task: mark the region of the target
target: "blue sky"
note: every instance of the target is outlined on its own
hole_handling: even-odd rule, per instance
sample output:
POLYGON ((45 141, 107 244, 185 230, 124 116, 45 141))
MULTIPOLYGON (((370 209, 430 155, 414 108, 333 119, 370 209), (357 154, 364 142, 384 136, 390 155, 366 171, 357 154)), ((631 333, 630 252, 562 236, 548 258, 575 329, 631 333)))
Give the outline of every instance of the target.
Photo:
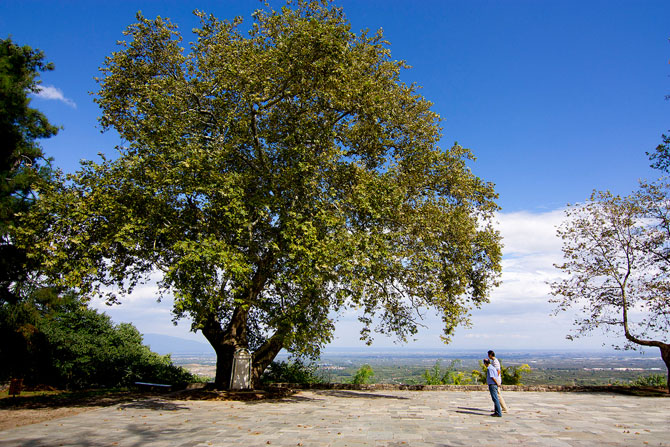
MULTIPOLYGON (((505 241, 503 285, 492 294, 491 304, 473 313, 474 327, 457 331, 452 348, 598 348, 605 338, 596 336, 572 343, 563 340, 572 322, 570 316, 551 317, 546 282, 557 276, 552 264, 560 261, 560 242, 553 236, 566 204, 585 200, 594 188, 626 194, 636 188, 639 179, 657 177, 644 152, 653 150, 670 127, 670 102, 663 98, 670 93, 670 1, 459 1, 341 0, 336 3, 342 6, 354 30, 383 28, 395 59, 405 59, 413 68, 402 74, 404 82, 416 82, 444 120, 442 146, 447 148, 455 141, 472 149, 478 160, 471 167, 477 175, 496 184, 502 210, 498 218, 505 241)), ((115 135, 100 133, 97 124, 98 110, 89 92, 95 91, 97 71, 140 9, 146 17, 167 16, 180 26, 186 42, 197 22, 190 12, 197 8, 223 19, 241 15, 249 22, 251 12, 261 4, 257 0, 223 1, 32 1, 0 0, 0 35, 42 50, 57 69, 42 76, 45 91, 32 104, 47 114, 51 122, 64 127, 59 135, 42 143, 46 153, 65 171, 76 170, 80 158, 95 159, 98 152, 114 153, 115 135)), ((103 308, 118 321, 132 321, 142 332, 171 334, 205 341, 201 335, 188 334, 188 324, 170 325, 169 301, 156 305, 153 287, 145 287, 117 308, 103 308)), ((358 346, 353 315, 342 316, 333 346, 358 346)), ((425 329, 410 347, 439 346, 439 320, 428 317, 425 329)), ((390 346, 393 341, 377 338, 376 346, 390 346)))

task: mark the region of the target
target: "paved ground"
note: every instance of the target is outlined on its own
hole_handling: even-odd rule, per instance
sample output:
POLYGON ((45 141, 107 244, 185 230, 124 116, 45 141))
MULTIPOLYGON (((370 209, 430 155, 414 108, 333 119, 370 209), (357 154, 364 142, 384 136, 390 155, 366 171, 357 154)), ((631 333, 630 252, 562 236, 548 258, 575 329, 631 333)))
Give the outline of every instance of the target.
POLYGON ((629 445, 670 446, 670 398, 639 397, 599 393, 509 392, 504 394, 511 411, 502 418, 490 418, 491 400, 487 392, 425 391, 359 391, 326 390, 322 391, 303 391, 290 397, 275 401, 236 402, 226 401, 181 401, 151 398, 82 413, 77 415, 0 432, 0 446, 138 446, 170 447, 243 446, 330 446, 420 447, 425 446, 498 446, 515 444, 521 446, 558 446, 629 445))

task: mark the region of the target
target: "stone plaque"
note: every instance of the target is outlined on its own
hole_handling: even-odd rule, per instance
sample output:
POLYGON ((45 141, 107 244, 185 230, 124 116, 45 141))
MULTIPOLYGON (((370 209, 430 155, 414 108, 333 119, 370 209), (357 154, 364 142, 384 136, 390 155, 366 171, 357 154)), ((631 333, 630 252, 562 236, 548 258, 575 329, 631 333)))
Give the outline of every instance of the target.
POLYGON ((234 355, 230 385, 231 390, 251 389, 251 361, 252 357, 248 350, 244 349, 238 349, 234 355))

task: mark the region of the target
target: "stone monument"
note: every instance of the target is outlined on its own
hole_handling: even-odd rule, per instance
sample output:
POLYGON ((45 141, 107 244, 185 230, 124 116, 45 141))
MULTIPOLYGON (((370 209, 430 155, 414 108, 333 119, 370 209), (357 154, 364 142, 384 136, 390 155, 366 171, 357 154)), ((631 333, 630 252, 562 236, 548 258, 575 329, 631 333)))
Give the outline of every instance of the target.
POLYGON ((234 355, 230 383, 230 389, 234 390, 251 389, 251 361, 252 357, 248 350, 243 348, 236 350, 234 355))

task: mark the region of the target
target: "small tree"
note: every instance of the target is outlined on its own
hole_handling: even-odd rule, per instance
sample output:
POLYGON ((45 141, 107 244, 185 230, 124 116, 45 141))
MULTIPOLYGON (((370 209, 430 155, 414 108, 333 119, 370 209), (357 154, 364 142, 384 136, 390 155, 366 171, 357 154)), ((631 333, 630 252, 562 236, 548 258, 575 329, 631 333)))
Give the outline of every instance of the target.
POLYGON ((641 346, 658 347, 668 370, 667 384, 670 390, 670 344, 667 336, 670 325, 670 185, 661 181, 654 184, 643 183, 638 191, 627 197, 615 196, 608 192, 594 192, 587 203, 570 207, 566 212, 566 219, 557 232, 563 240, 564 263, 556 266, 566 277, 551 284, 557 313, 572 307, 580 307, 585 317, 575 320, 576 332, 568 337, 578 336, 596 329, 603 329, 624 337, 624 343, 614 345, 628 350, 641 346))
POLYGON ((366 364, 360 367, 352 379, 351 383, 356 385, 369 384, 372 378, 375 374, 371 366, 366 364))
POLYGON ((530 372, 532 370, 528 364, 521 364, 523 365, 502 367, 502 385, 522 385, 521 381, 523 374, 530 372))
POLYGON ((442 374, 439 361, 438 359, 431 370, 426 369, 423 375, 424 380, 427 385, 437 385, 441 384, 444 377, 442 374))

